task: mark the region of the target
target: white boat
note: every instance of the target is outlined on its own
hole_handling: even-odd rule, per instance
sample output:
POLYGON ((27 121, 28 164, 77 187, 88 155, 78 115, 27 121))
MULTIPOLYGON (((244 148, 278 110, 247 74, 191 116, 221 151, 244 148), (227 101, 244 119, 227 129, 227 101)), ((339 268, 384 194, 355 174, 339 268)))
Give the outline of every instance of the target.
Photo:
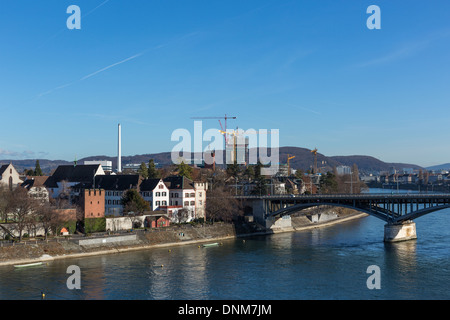
POLYGON ((220 244, 216 242, 217 243, 210 243, 201 245, 204 247, 207 247, 216 246, 220 244))
POLYGON ((19 268, 28 267, 41 265, 44 263, 42 262, 38 262, 34 263, 19 265, 14 265, 14 267, 19 268))

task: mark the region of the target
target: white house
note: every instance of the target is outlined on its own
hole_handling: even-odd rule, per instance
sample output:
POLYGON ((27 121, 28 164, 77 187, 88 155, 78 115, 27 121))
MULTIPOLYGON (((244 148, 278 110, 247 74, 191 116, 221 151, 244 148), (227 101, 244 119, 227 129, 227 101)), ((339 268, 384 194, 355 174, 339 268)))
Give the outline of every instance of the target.
POLYGON ((0 185, 8 186, 11 189, 20 184, 23 182, 20 178, 18 173, 12 164, 8 164, 6 165, 2 165, 0 168, 0 185))
POLYGON ((204 218, 205 216, 206 200, 207 182, 195 182, 183 176, 171 176, 164 179, 165 183, 169 189, 169 203, 168 214, 171 214, 170 210, 186 209, 189 214, 189 220, 193 219, 204 218))
POLYGON ((166 185, 162 179, 144 179, 140 184, 139 189, 140 193, 144 200, 149 201, 151 211, 155 211, 159 210, 164 209, 169 205, 169 190, 166 185))
POLYGON ((48 176, 33 176, 31 177, 27 177, 27 178, 21 185, 21 187, 25 188, 29 191, 28 192, 29 197, 36 199, 42 200, 44 202, 48 202, 49 200, 49 193, 45 186, 45 183, 48 178, 48 176))

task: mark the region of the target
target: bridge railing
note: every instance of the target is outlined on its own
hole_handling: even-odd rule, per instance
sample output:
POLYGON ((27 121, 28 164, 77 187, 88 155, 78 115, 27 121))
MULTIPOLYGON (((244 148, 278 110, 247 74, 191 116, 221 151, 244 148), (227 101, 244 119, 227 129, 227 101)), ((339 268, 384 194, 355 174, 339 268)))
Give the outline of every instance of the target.
POLYGON ((388 199, 426 199, 445 198, 450 199, 450 194, 398 194, 376 193, 369 194, 323 194, 295 195, 291 194, 281 195, 268 195, 236 196, 233 198, 242 199, 304 199, 316 199, 314 200, 323 199, 388 199))

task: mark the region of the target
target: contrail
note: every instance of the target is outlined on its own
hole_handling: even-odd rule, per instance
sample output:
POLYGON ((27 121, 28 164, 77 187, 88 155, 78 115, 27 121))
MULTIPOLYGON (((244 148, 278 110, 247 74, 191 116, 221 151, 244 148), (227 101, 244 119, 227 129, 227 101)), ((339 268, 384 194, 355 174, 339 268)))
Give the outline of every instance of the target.
POLYGON ((82 18, 86 17, 102 6, 111 0, 106 0, 99 5, 93 9, 83 16, 82 14, 82 18))
POLYGON ((79 82, 83 81, 93 76, 109 69, 113 67, 121 64, 134 59, 144 54, 142 52, 120 61, 112 64, 99 70, 98 70, 79 79, 71 82, 51 89, 45 92, 38 94, 38 98, 63 88, 70 86, 78 82, 79 82))
MULTIPOLYGON (((109 69, 119 65, 137 58, 145 54, 150 51, 157 50, 161 49, 171 44, 194 36, 198 34, 198 32, 193 32, 182 36, 174 40, 155 46, 149 48, 141 52, 122 60, 102 68, 94 72, 82 77, 79 79, 60 86, 54 88, 42 93, 38 94, 37 98, 38 98, 51 93, 57 90, 70 86, 74 84, 85 80, 105 71, 109 69)), ((108 0, 103 3, 105 3, 111 0, 108 0)))
POLYGON ((97 74, 107 70, 113 67, 121 64, 134 59, 142 55, 144 53, 142 52, 140 53, 139 53, 130 57, 116 63, 110 65, 99 70, 81 78, 79 81, 82 81, 91 77, 97 74))

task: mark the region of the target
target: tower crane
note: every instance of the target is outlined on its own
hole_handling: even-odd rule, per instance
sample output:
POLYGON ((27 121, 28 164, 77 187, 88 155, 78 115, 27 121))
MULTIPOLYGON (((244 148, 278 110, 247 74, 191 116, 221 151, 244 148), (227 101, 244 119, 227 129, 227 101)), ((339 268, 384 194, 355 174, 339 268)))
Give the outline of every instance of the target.
POLYGON ((318 149, 316 148, 313 150, 311 150, 311 154, 312 152, 314 156, 314 168, 313 166, 314 174, 318 173, 317 172, 317 153, 318 149))
POLYGON ((295 156, 288 154, 287 158, 288 170, 288 177, 290 177, 291 173, 290 164, 290 160, 294 158, 295 158, 295 156))
MULTIPOLYGON (((219 123, 221 127, 222 131, 226 132, 227 130, 227 120, 230 119, 236 119, 236 117, 234 116, 227 116, 226 113, 224 117, 193 117, 190 119, 218 119, 219 123), (224 119, 224 126, 222 126, 222 124, 221 120, 224 119)), ((226 133, 224 136, 225 140, 225 145, 227 142, 227 138, 226 133)))

